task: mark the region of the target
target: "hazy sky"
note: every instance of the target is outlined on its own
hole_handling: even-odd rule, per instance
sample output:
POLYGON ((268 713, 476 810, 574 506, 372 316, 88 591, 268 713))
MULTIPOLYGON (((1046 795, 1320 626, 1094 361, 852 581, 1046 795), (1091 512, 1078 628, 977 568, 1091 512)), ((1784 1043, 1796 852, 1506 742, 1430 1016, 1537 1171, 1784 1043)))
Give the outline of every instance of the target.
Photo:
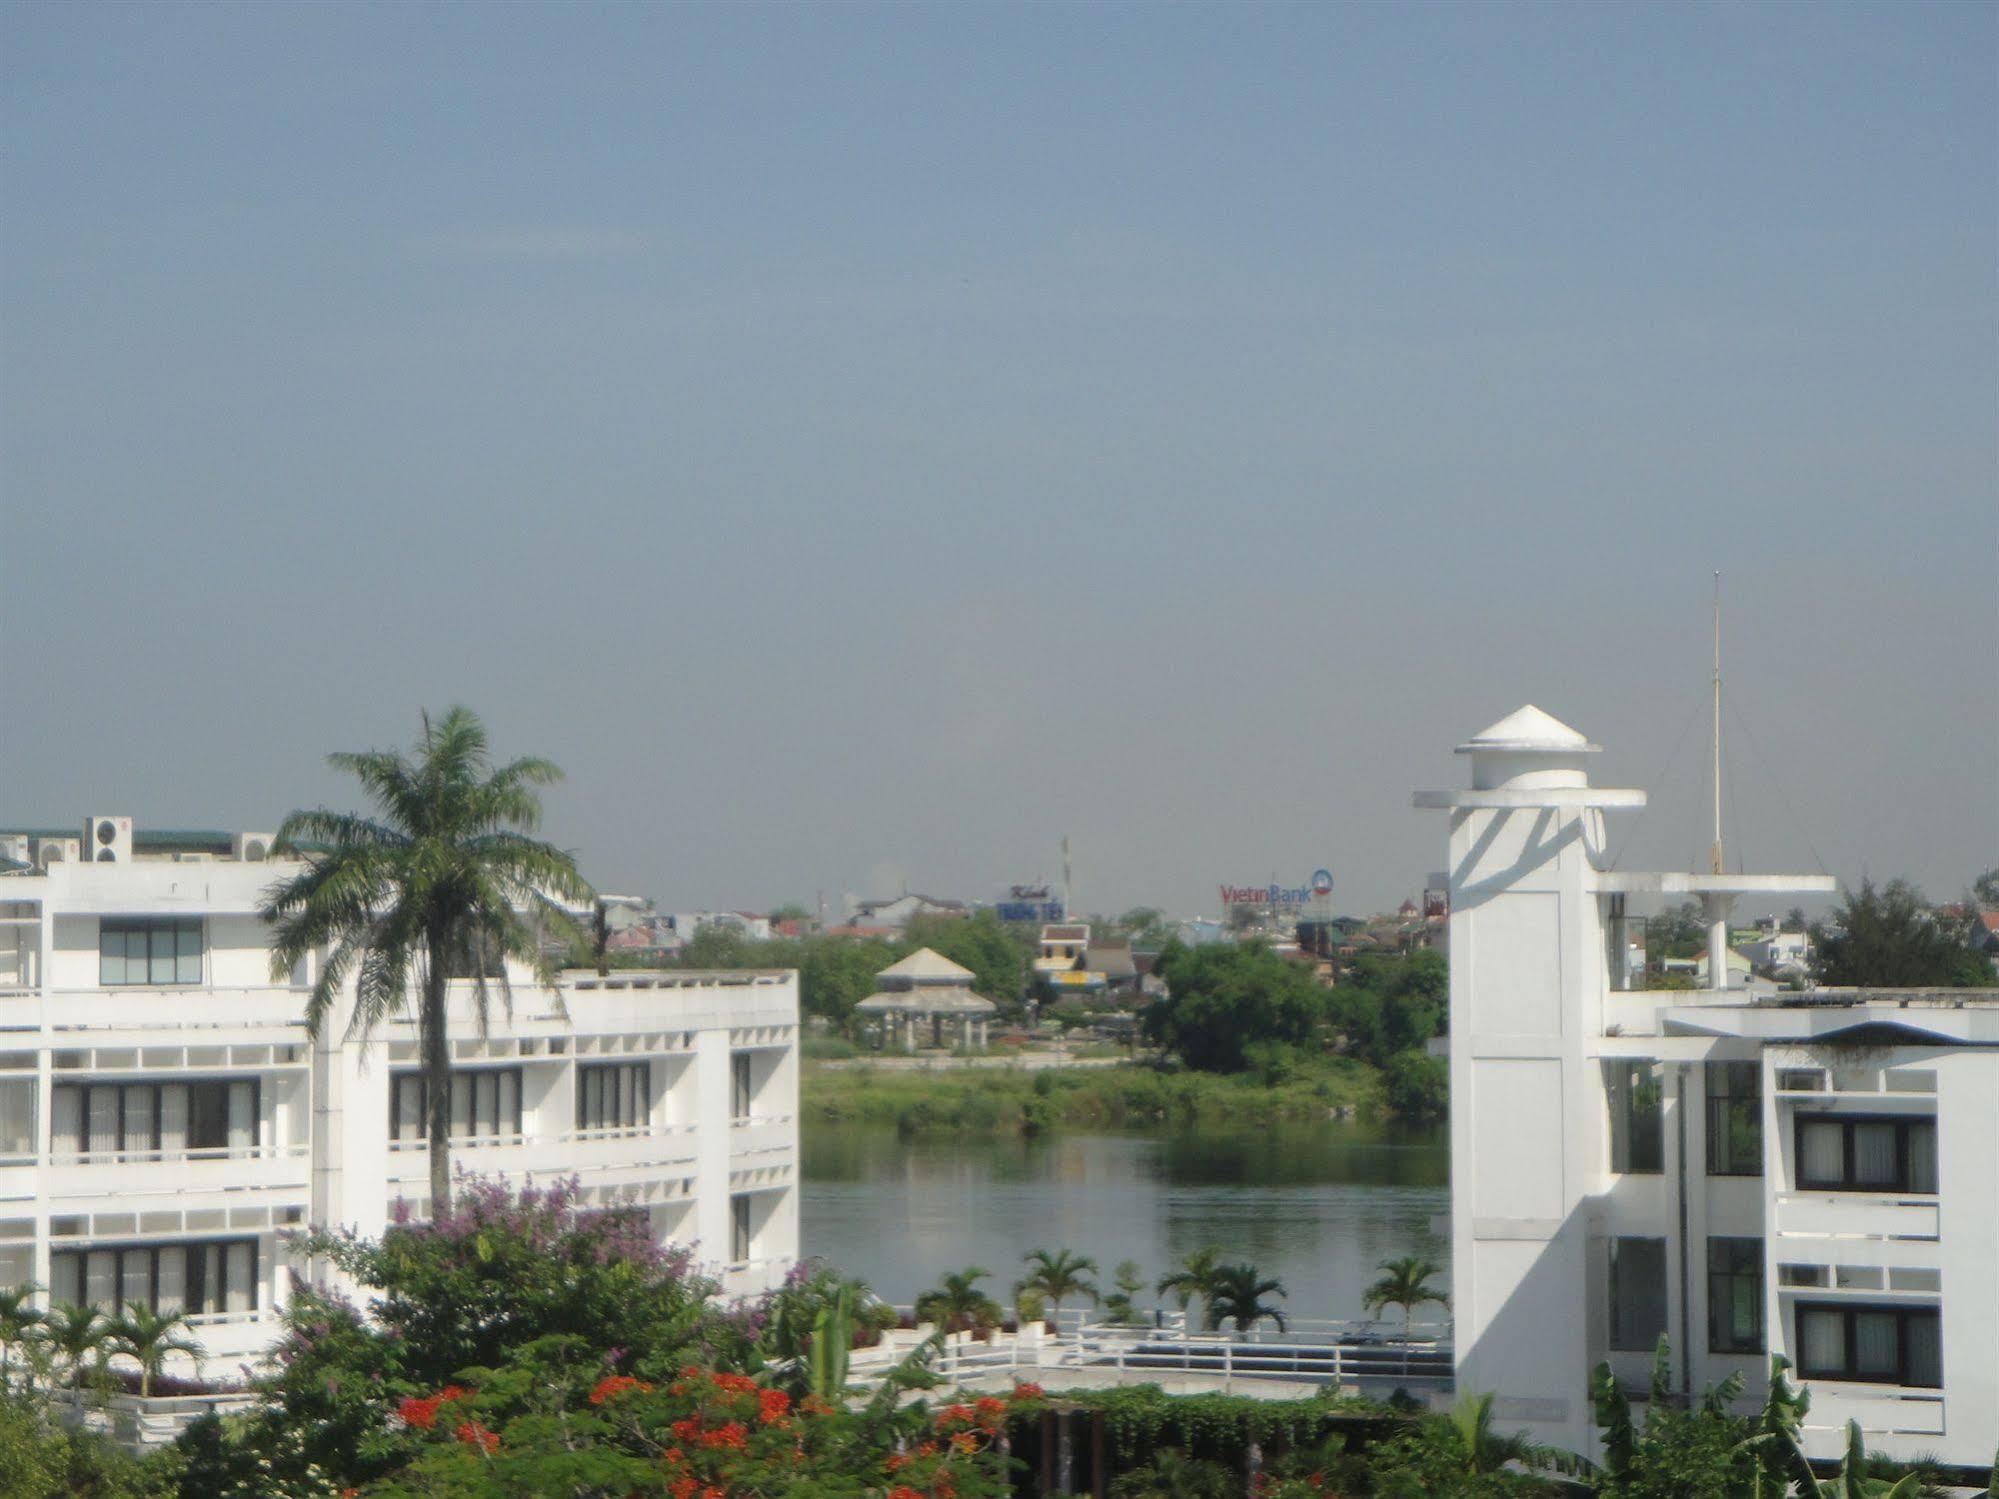
POLYGON ((1084 906, 1214 910, 1217 885, 1335 870, 1343 909, 1395 903, 1440 864, 1445 830, 1408 792, 1463 778, 1449 746, 1529 699, 1604 742, 1599 780, 1661 787, 1623 862, 1687 868, 1702 858, 1709 571, 1726 571, 1730 693, 1761 753, 1730 723, 1733 847, 1751 868, 1911 874, 1940 896, 1999 860, 1998 9, 1989 4, 1583 7, 12 5, 0 9, 0 588, 0 823, 130 812, 143 824, 269 827, 293 804, 353 800, 323 752, 408 742, 421 705, 477 707, 504 752, 545 752, 570 771, 547 824, 603 887, 730 907, 911 888, 981 898, 1005 881, 1055 874, 1069 833, 1084 906))

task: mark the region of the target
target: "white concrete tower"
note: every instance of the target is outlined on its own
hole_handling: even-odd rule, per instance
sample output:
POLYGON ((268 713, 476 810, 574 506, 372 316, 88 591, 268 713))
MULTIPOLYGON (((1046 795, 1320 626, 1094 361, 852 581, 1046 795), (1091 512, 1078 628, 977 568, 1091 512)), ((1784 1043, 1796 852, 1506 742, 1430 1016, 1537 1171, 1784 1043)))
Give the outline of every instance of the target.
POLYGON ((1495 1392, 1495 1417, 1508 1428, 1526 1427, 1536 1439, 1575 1451, 1589 1450, 1592 1426, 1585 1393, 1591 1341, 1584 1307, 1594 1304, 1586 1206, 1595 1185, 1601 1090, 1590 1040, 1600 1033, 1606 966, 1604 920, 1594 878, 1604 857, 1602 808, 1640 808, 1644 792, 1591 788, 1584 765, 1600 748, 1538 707, 1522 707, 1456 748, 1471 760, 1471 789, 1416 793, 1416 806, 1449 809, 1453 1309, 1459 1389, 1495 1392))

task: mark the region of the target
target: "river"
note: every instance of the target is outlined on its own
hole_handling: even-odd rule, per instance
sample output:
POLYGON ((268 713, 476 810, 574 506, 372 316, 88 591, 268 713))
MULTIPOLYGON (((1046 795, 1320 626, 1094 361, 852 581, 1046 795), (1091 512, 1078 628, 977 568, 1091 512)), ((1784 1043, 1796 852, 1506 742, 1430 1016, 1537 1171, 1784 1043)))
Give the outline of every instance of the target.
POLYGON ((1038 1138, 925 1136, 905 1140, 889 1127, 815 1124, 803 1130, 802 1242, 805 1252, 861 1277, 892 1303, 908 1304, 944 1272, 976 1264, 995 1272, 984 1288, 1006 1302, 1026 1251, 1063 1247, 1096 1258, 1106 1290, 1116 1261, 1136 1259, 1149 1285, 1192 1250, 1210 1244, 1284 1282, 1286 1314, 1307 1317, 1361 1317, 1360 1298, 1382 1259, 1417 1252, 1448 1268, 1448 1243, 1430 1231, 1431 1218, 1448 1206, 1448 1147, 1441 1131, 1412 1132, 1365 1124, 1330 1123, 1249 1130, 1205 1127, 1127 1134, 1052 1133, 1038 1138))

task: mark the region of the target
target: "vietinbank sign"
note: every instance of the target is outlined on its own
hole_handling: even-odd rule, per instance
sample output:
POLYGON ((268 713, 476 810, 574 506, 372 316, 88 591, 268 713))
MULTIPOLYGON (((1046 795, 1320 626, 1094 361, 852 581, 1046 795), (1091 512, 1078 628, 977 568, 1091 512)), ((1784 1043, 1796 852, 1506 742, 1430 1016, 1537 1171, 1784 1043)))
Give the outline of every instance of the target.
POLYGON ((1333 888, 1333 879, 1329 870, 1322 868, 1314 871, 1308 884, 1296 887, 1288 887, 1277 884, 1250 886, 1236 886, 1225 884, 1219 888, 1223 905, 1303 905, 1329 896, 1333 888))

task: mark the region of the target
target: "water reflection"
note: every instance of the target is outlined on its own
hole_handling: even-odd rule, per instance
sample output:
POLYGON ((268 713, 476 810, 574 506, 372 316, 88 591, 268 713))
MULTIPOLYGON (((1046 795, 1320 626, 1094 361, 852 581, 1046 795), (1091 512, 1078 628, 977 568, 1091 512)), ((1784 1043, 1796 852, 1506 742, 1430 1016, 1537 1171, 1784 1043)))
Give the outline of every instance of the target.
POLYGON ((984 1264, 1004 1292, 1032 1247, 1065 1247, 1092 1255, 1107 1271, 1119 1259, 1135 1258, 1150 1281, 1186 1253, 1211 1242, 1286 1282, 1289 1312, 1310 1316, 1359 1315, 1359 1296, 1382 1258, 1416 1251, 1444 1264, 1449 1246, 1430 1231, 1430 1219, 1447 1206, 1448 1150, 1441 1134, 1397 1132, 1373 1125, 1330 1124, 1246 1130, 1207 1127, 1154 1134, 903 1140, 891 1130, 859 1126, 815 1126, 804 1131, 803 1239, 806 1250, 860 1274, 891 1300, 907 1303, 947 1268, 984 1264))

